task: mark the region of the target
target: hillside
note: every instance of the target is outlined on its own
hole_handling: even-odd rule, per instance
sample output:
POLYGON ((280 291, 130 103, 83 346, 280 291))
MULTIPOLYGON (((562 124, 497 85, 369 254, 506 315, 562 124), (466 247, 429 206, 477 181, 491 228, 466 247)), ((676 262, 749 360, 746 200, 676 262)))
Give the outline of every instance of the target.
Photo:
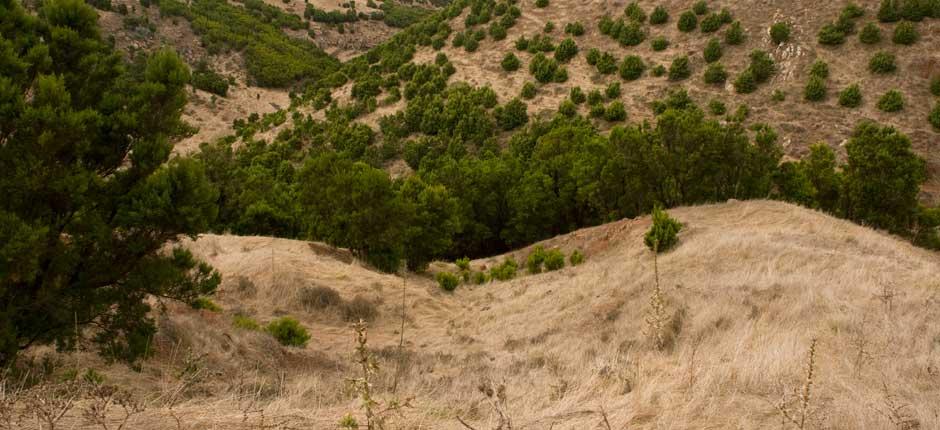
MULTIPOLYGON (((354 334, 342 313, 348 306, 334 303, 316 311, 301 304, 302 290, 315 286, 332 288, 348 304, 356 295, 376 305, 378 316, 370 323, 368 343, 380 366, 375 383, 376 399, 411 398, 411 407, 392 419, 393 428, 460 429, 457 415, 477 429, 494 429, 499 417, 476 387, 484 381, 505 384, 507 399, 501 406, 516 428, 604 429, 602 409, 613 428, 769 428, 782 422, 774 405, 803 385, 811 339, 817 339, 809 428, 895 428, 891 420, 903 420, 916 429, 939 427, 937 397, 940 393, 940 305, 937 287, 940 264, 935 255, 878 232, 778 201, 750 201, 674 209, 671 214, 685 224, 676 249, 658 258, 659 275, 675 337, 669 348, 658 352, 643 333, 654 279, 652 257, 641 241, 651 222, 648 217, 611 223, 546 240, 542 246, 586 252, 584 265, 477 286, 463 285, 451 294, 442 292, 431 279, 409 275, 405 280, 366 269, 343 252, 312 243, 264 238, 205 235, 188 246, 224 274, 223 288, 214 299, 224 310, 218 313, 174 307, 160 321, 156 356, 136 375, 117 365, 108 367, 88 354, 61 357, 63 368, 96 368, 109 379, 156 398, 146 412, 134 417, 134 429, 166 429, 177 416, 186 428, 256 428, 263 423, 288 428, 332 428, 347 412, 364 419, 343 379, 358 376, 353 357, 354 334), (282 315, 293 315, 309 328, 313 339, 302 349, 282 347, 265 334, 231 327, 234 314, 248 315, 262 323, 282 315), (398 351, 401 291, 405 291, 406 317, 403 354, 398 351), (183 386, 170 409, 165 399, 183 386), (197 369, 200 378, 186 379, 186 369, 197 369)), ((470 263, 475 270, 511 256, 523 262, 529 248, 470 263)), ((452 266, 437 263, 434 270, 453 270, 452 266)))

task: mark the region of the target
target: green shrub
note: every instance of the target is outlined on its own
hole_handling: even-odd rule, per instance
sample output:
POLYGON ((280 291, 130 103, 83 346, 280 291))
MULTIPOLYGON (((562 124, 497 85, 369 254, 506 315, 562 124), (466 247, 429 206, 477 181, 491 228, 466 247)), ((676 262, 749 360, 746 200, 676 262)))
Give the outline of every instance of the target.
POLYGON ((709 102, 708 106, 709 110, 712 114, 717 116, 724 115, 727 111, 726 105, 722 101, 714 99, 709 102))
POLYGON ((849 19, 855 19, 863 17, 865 14, 865 10, 861 7, 853 3, 848 3, 843 9, 841 15, 849 19))
POLYGON ((601 104, 593 104, 595 105, 590 105, 589 116, 593 118, 601 118, 605 116, 606 111, 605 107, 601 104))
POLYGON ((198 297, 190 304, 193 309, 202 310, 206 310, 212 312, 221 312, 222 308, 210 299, 206 297, 198 297))
POLYGON ((775 89, 771 96, 771 100, 775 102, 781 102, 786 100, 786 93, 779 89, 775 89))
POLYGON ((603 52, 600 56, 595 65, 595 66, 600 73, 606 75, 614 73, 617 69, 617 62, 615 57, 611 54, 607 52, 603 52))
POLYGON ((516 55, 511 52, 507 52, 503 58, 501 62, 501 66, 504 70, 508 72, 512 72, 518 70, 520 66, 520 61, 516 55))
POLYGON ((635 80, 641 77, 646 67, 642 59, 635 55, 628 55, 623 60, 619 68, 619 74, 624 80, 631 81, 635 80))
POLYGON ((518 266, 516 262, 511 258, 507 258, 504 262, 497 266, 493 267, 490 271, 490 277, 497 280, 503 281, 511 279, 515 277, 518 266))
POLYGON ((579 105, 583 103, 586 99, 585 95, 580 87, 572 87, 569 92, 569 97, 574 104, 579 105))
POLYGON ((471 37, 466 39, 463 45, 464 48, 466 52, 474 52, 478 49, 479 45, 479 41, 475 38, 471 37))
POLYGON ((358 421, 352 415, 348 413, 340 419, 338 423, 338 426, 343 429, 357 429, 360 427, 358 421))
POLYGON ((821 101, 825 99, 827 94, 827 86, 826 82, 823 78, 816 76, 811 76, 804 89, 804 99, 808 101, 821 101))
POLYGON ((640 6, 636 1, 632 2, 625 8, 624 15, 628 18, 638 23, 643 23, 647 19, 646 14, 640 6))
POLYGON ((936 96, 940 97, 940 74, 938 74, 933 77, 930 81, 930 93, 936 96))
POLYGON ((502 129, 507 131, 515 129, 527 123, 528 122, 527 105, 516 97, 502 106, 493 110, 498 124, 502 129))
POLYGON ((847 87, 839 93, 839 102, 840 106, 852 108, 859 107, 862 103, 862 93, 858 84, 853 84, 847 87))
POLYGON ((686 11, 680 15, 680 17, 677 23, 677 27, 680 31, 685 32, 690 32, 695 30, 697 26, 698 20, 695 13, 690 11, 686 11))
POLYGON ((742 94, 746 94, 751 93, 755 91, 757 87, 757 83, 752 71, 748 68, 741 72, 735 80, 734 83, 734 87, 736 92, 742 94))
POLYGON ((600 50, 596 48, 590 48, 586 54, 585 59, 588 64, 592 66, 596 66, 602 55, 600 50))
POLYGON ((599 90, 595 89, 588 93, 587 97, 587 101, 589 105, 593 106, 603 103, 604 98, 599 90))
POLYGON ((711 13, 702 20, 700 26, 702 33, 712 33, 718 31, 724 23, 722 17, 715 13, 711 13))
POLYGON ((791 33, 791 29, 789 24, 785 22, 775 22, 770 28, 770 35, 773 42, 778 45, 782 44, 788 41, 791 33))
POLYGON ((576 249, 572 251, 569 257, 569 262, 571 266, 576 266, 582 264, 584 261, 584 254, 580 250, 576 249))
POLYGON ((773 60, 767 52, 760 50, 753 50, 749 56, 750 60, 749 68, 753 74, 754 78, 757 83, 765 83, 775 72, 775 64, 773 60))
POLYGON ((549 4, 549 0, 536 0, 535 2, 535 6, 538 8, 544 8, 548 6, 549 4))
POLYGON ((614 101, 609 104, 605 110, 604 116, 607 121, 612 122, 618 122, 626 120, 626 113, 624 105, 621 101, 614 101))
POLYGON ((705 15, 709 10, 707 2, 704 0, 700 0, 693 4, 692 11, 697 15, 705 15))
POLYGON ((717 61, 722 57, 723 53, 722 47, 720 42, 718 38, 711 38, 706 44, 704 51, 704 58, 707 63, 711 63, 717 61))
POLYGON ((740 21, 734 21, 724 35, 725 41, 728 45, 738 45, 742 44, 745 40, 745 36, 743 28, 740 23, 740 21))
POLYGON ((564 33, 574 36, 582 36, 585 32, 583 24, 580 22, 574 22, 565 24, 564 33))
POLYGON ((874 23, 870 22, 862 28, 859 34, 859 39, 861 43, 866 44, 875 44, 881 41, 881 29, 874 23))
POLYGON ((479 285, 483 284, 489 281, 489 277, 488 276, 485 272, 473 272, 471 276, 471 280, 474 284, 479 285))
POLYGON ((558 62, 565 63, 575 56, 576 56, 578 52, 578 48, 575 42, 570 38, 566 38, 556 47, 555 54, 555 58, 558 62))
POLYGON ((725 83, 728 75, 723 66, 720 62, 716 62, 708 65, 705 71, 704 76, 704 80, 707 84, 720 85, 725 83))
POLYGON ((462 271, 469 271, 470 269, 470 260, 468 257, 464 257, 456 260, 455 259, 455 264, 461 272, 462 271))
POLYGON ((929 115, 928 120, 935 130, 940 131, 940 101, 938 101, 932 110, 929 115))
POLYGON ((233 327, 239 329, 255 331, 260 331, 261 327, 259 323, 255 320, 250 317, 243 315, 238 314, 233 317, 233 327))
MULTIPOLYGON (((522 51, 527 51, 529 46, 530 42, 525 36, 521 36, 515 41, 514 45, 517 50, 522 51)), ((455 38, 456 43, 456 37, 461 35, 459 32, 455 38)), ((453 46, 458 46, 457 44, 453 46)))
POLYGON ((440 272, 436 274, 436 279, 440 288, 445 291, 450 292, 455 290, 459 284, 459 278, 455 275, 449 272, 440 272))
POLYGON ((266 331, 270 334, 283 345, 301 347, 305 346, 310 337, 307 331, 297 320, 290 317, 283 317, 272 321, 266 327, 266 331))
POLYGON ((660 253, 667 251, 673 247, 678 241, 677 235, 684 225, 672 218, 663 210, 658 207, 653 209, 652 218, 652 225, 649 231, 645 235, 644 242, 649 249, 655 252, 660 253))
POLYGON ((531 82, 526 82, 523 86, 520 93, 521 97, 528 100, 534 98, 537 93, 537 88, 535 84, 531 82))
POLYGON ((901 14, 898 5, 898 0, 882 0, 877 15, 879 21, 888 23, 889 22, 895 22, 901 19, 901 14))
POLYGON ((543 28, 543 33, 544 33, 548 34, 553 32, 555 28, 555 25, 553 21, 550 21, 546 22, 543 28))
POLYGON ((904 45, 912 45, 919 39, 919 35, 914 24, 908 21, 902 21, 895 27, 892 39, 893 43, 904 45))
POLYGON ((650 16, 650 24, 655 25, 660 25, 668 22, 669 16, 668 12, 665 7, 660 5, 656 6, 650 16))
POLYGON ((869 69, 872 73, 881 74, 887 74, 895 72, 897 68, 896 63, 896 58, 894 54, 884 51, 880 51, 871 58, 869 62, 869 69))
POLYGON ((558 108, 558 113, 564 116, 569 117, 574 117, 577 113, 577 105, 570 99, 564 99, 560 104, 558 108))
POLYGON ((667 72, 667 71, 666 67, 660 64, 655 66, 651 69, 651 74, 655 77, 660 77, 664 76, 667 72))
POLYGON ((196 88, 222 97, 226 97, 229 86, 229 82, 227 78, 209 69, 207 64, 203 61, 198 64, 192 73, 191 84, 196 88))
POLYGON ((889 90, 877 101, 877 106, 880 111, 891 113, 898 112, 904 109, 904 104, 905 104, 903 95, 898 90, 889 90))
POLYGON ((529 71, 536 79, 539 83, 546 83, 554 81, 559 68, 556 60, 545 57, 543 53, 538 53, 530 60, 529 67, 529 71))
POLYGON ((505 39, 507 35, 507 31, 505 27, 501 23, 495 22, 489 26, 488 34, 494 39, 492 40, 500 41, 505 39))
POLYGON ((651 46, 654 51, 662 51, 668 48, 670 42, 666 38, 662 37, 658 37, 651 40, 651 46))
POLYGON ((558 270, 564 267, 565 263, 565 256, 560 250, 556 249, 552 249, 545 253, 544 263, 546 271, 553 271, 558 270))
POLYGON ((684 80, 691 75, 690 63, 687 56, 682 56, 674 59, 671 64, 669 70, 669 80, 674 81, 684 80))
POLYGON ((605 89, 605 96, 609 99, 613 99, 617 98, 621 96, 621 83, 616 81, 609 84, 605 89))
POLYGON ((845 38, 845 32, 834 24, 830 23, 823 26, 818 33, 818 40, 820 44, 832 46, 844 44, 845 38))
POLYGON ((537 245, 527 257, 526 266, 528 273, 532 274, 541 273, 543 264, 545 260, 546 254, 545 250, 541 245, 537 245))
POLYGON ((812 65, 809 74, 812 77, 818 77, 826 80, 829 76, 829 69, 828 65, 825 61, 821 60, 816 60, 812 65))

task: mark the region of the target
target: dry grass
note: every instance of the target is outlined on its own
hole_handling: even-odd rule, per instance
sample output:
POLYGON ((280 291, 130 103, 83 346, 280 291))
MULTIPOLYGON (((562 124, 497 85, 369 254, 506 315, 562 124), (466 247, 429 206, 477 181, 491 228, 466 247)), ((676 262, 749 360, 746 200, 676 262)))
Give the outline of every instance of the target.
MULTIPOLYGON (((215 299, 225 310, 222 315, 173 306, 162 320, 156 356, 138 373, 101 363, 88 354, 65 356, 63 367, 95 367, 113 384, 132 388, 140 398, 175 395, 172 409, 154 399, 126 428, 175 429, 174 415, 188 428, 257 428, 262 419, 285 428, 333 428, 346 413, 365 423, 356 392, 348 390, 346 380, 362 374, 353 363, 357 346, 351 326, 333 314, 290 312, 296 293, 311 283, 334 288, 345 301, 359 294, 375 303, 380 313, 370 325, 368 350, 380 370, 369 378, 374 398, 414 397, 410 408, 388 418, 386 429, 465 429, 457 417, 476 429, 493 429, 510 418, 513 428, 589 429, 610 428, 777 428, 780 424, 779 395, 807 388, 808 346, 817 338, 805 429, 940 428, 940 289, 938 256, 886 235, 811 211, 778 202, 752 201, 670 210, 686 226, 675 249, 659 256, 661 289, 671 308, 683 310, 672 347, 661 350, 648 344, 644 314, 654 287, 653 258, 641 239, 651 220, 642 217, 582 230, 541 243, 545 247, 585 250, 587 260, 580 266, 479 286, 462 286, 453 294, 442 294, 431 279, 410 276, 404 288, 400 277, 374 273, 339 254, 303 242, 250 237, 204 236, 188 246, 225 273, 224 287, 215 299), (264 333, 232 329, 230 313, 245 312, 263 322, 289 312, 309 328, 313 337, 305 349, 283 348, 264 333), (497 410, 479 389, 480 381, 498 381, 507 388, 497 410), (405 291, 407 335, 400 350, 402 287, 405 291), (258 292, 247 298, 235 289, 249 278, 258 292), (182 370, 196 368, 201 379, 188 383, 182 370), (890 307, 884 304, 885 284, 893 285, 890 307), (186 357, 201 357, 196 366, 186 357)), ((786 407, 798 416, 804 411, 799 394, 786 407)), ((62 419, 84 429, 78 416, 62 419)), ((472 266, 488 265, 490 260, 478 260, 472 266)), ((516 250, 517 259, 529 249, 516 250)))

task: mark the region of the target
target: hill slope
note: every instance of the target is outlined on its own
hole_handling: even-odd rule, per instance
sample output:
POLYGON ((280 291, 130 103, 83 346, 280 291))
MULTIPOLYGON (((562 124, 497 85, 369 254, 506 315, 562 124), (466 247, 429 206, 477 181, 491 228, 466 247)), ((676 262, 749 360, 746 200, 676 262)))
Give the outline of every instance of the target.
MULTIPOLYGON (((226 310, 220 313, 174 308, 161 321, 156 358, 145 365, 143 373, 130 375, 115 366, 104 371, 112 380, 131 382, 141 391, 166 393, 184 385, 186 394, 171 410, 192 428, 255 428, 262 418, 285 425, 331 428, 348 411, 359 417, 358 402, 345 387, 345 379, 358 376, 353 360, 354 334, 344 318, 355 295, 375 304, 380 314, 370 324, 369 345, 380 361, 374 391, 380 400, 395 396, 414 399, 391 428, 458 429, 457 415, 478 429, 494 428, 499 418, 477 387, 484 381, 505 384, 508 396, 504 408, 515 428, 602 429, 602 408, 614 428, 766 428, 782 421, 774 405, 803 385, 810 339, 818 339, 811 402, 813 429, 890 428, 890 404, 918 429, 940 427, 940 294, 938 257, 889 236, 815 212, 779 202, 753 201, 674 209, 671 214, 685 224, 678 247, 658 258, 659 273, 674 342, 665 351, 654 350, 646 335, 646 313, 654 283, 653 260, 641 240, 650 218, 626 220, 578 231, 543 242, 543 246, 585 250, 584 265, 477 286, 461 285, 454 294, 444 293, 428 278, 409 276, 403 290, 400 277, 371 272, 340 251, 304 242, 254 237, 204 236, 188 246, 225 274, 224 287, 215 300, 226 310), (304 349, 282 347, 265 334, 232 328, 232 314, 250 315, 263 324, 279 315, 291 314, 311 330, 312 339, 304 349), (301 305, 302 290, 316 285, 337 291, 344 302, 313 311, 301 305), (196 357, 205 377, 186 385, 175 378, 195 362, 184 357, 196 357), (405 295, 406 319, 403 354, 398 351, 402 291, 405 295)), ((173 422, 168 407, 155 406, 137 418, 137 428, 164 428, 173 422)), ((471 262, 475 269, 502 261, 502 256, 471 262)), ((89 366, 90 358, 71 357, 74 366, 89 366)), ((528 254, 525 248, 512 254, 519 262, 528 254)), ((437 263, 434 270, 449 270, 449 265, 437 263)))

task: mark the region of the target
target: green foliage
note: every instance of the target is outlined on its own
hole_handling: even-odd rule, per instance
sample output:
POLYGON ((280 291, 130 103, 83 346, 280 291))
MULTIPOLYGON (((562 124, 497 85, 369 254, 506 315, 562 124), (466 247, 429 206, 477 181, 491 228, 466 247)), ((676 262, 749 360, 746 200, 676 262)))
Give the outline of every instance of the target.
POLYGON ((503 69, 508 72, 512 72, 518 70, 520 66, 520 61, 516 55, 511 52, 507 52, 503 58, 500 64, 503 69))
POLYGON ((880 22, 895 22, 901 19, 901 14, 898 0, 882 0, 877 15, 880 22))
POLYGON ((714 115, 719 116, 724 115, 727 111, 726 105, 721 101, 716 99, 712 99, 709 103, 708 107, 710 112, 714 115))
POLYGON ((651 46, 654 51, 662 51, 668 48, 669 42, 665 37, 659 37, 651 40, 651 46))
POLYGON ((586 96, 584 95, 583 90, 579 87, 572 87, 569 93, 569 97, 573 103, 577 105, 582 104, 586 100, 586 96))
POLYGON ((193 309, 202 310, 206 310, 212 312, 221 312, 222 308, 210 299, 206 297, 201 297, 194 299, 190 304, 193 309))
POLYGON ((570 117, 577 115, 577 105, 573 101, 569 99, 564 99, 560 104, 558 109, 558 113, 565 116, 570 117))
POLYGON ((715 62, 708 65, 704 73, 704 80, 707 84, 720 85, 724 84, 726 82, 728 75, 723 66, 720 62, 715 62))
POLYGON ((614 101, 609 104, 606 108, 604 114, 605 119, 610 122, 617 122, 624 121, 627 115, 623 103, 620 101, 614 101))
POLYGON ((629 20, 625 21, 624 19, 613 20, 609 17, 605 15, 601 19, 598 26, 601 33, 618 41, 623 46, 636 46, 643 42, 646 38, 646 34, 641 23, 633 20, 629 20))
POLYGON ((264 329, 280 343, 285 346, 304 347, 311 337, 308 332, 296 319, 289 317, 284 317, 271 321, 264 329))
POLYGON ((704 18, 701 22, 700 27, 702 33, 712 33, 718 31, 724 23, 722 16, 716 13, 711 13, 704 18))
POLYGON ((619 73, 621 78, 628 81, 632 81, 640 78, 642 75, 646 67, 643 61, 639 56, 633 55, 627 55, 622 61, 619 67, 619 73))
POLYGON ((346 414, 339 420, 338 425, 340 428, 347 429, 358 429, 360 426, 358 422, 355 417, 350 414, 346 414))
POLYGON ((895 27, 892 39, 893 43, 904 45, 913 45, 919 38, 919 34, 914 24, 908 21, 902 21, 895 27))
POLYGON ((741 72, 735 80, 734 83, 735 92, 742 94, 746 94, 754 92, 757 88, 757 82, 751 69, 749 68, 741 72))
POLYGON ((459 278, 455 275, 449 272, 440 272, 436 274, 436 279, 440 288, 445 291, 450 292, 455 291, 459 284, 459 278))
POLYGON ((242 315, 235 315, 233 318, 233 327, 244 330, 256 331, 260 331, 261 327, 259 323, 255 320, 250 317, 242 315))
POLYGON ((605 107, 601 104, 590 104, 589 115, 592 118, 603 118, 605 115, 605 107))
POLYGON ((313 5, 308 3, 305 8, 304 14, 304 18, 309 19, 315 22, 320 22, 332 24, 337 24, 355 22, 359 20, 359 17, 353 9, 347 9, 344 13, 337 10, 330 11, 326 11, 318 8, 313 5))
POLYGON ((840 106, 852 108, 859 107, 862 103, 862 95, 860 87, 857 83, 847 87, 839 93, 839 102, 840 106))
POLYGON ((384 14, 383 21, 387 26, 398 28, 405 28, 420 21, 432 13, 432 10, 420 7, 408 5, 395 1, 383 1, 380 8, 384 14))
POLYGON ((645 22, 647 17, 645 13, 638 3, 639 2, 634 1, 627 5, 625 9, 624 14, 629 19, 638 23, 642 23, 645 22))
POLYGON ((828 23, 823 26, 817 34, 819 43, 823 45, 836 46, 844 43, 846 35, 844 31, 838 26, 836 24, 828 23))
POLYGON ((674 59, 671 64, 669 70, 669 80, 674 81, 683 80, 691 76, 691 71, 688 57, 684 56, 681 56, 674 59))
POLYGON ((668 12, 664 6, 658 5, 654 9, 650 16, 649 20, 650 24, 655 25, 660 25, 668 22, 669 16, 668 12))
POLYGON ((667 71, 666 67, 660 64, 659 64, 651 68, 651 74, 655 77, 660 77, 664 76, 667 72, 667 71))
POLYGON ((572 251, 569 257, 569 262, 571 266, 577 266, 583 263, 585 258, 583 253, 580 250, 576 249, 572 251))
POLYGON ((709 10, 707 2, 704 0, 699 0, 694 3, 692 8, 693 12, 697 15, 705 15, 709 10))
POLYGON ((677 23, 677 28, 682 32, 690 32, 695 30, 698 24, 698 20, 695 13, 691 11, 686 11, 680 15, 679 19, 677 23))
POLYGON ((752 73, 755 80, 758 84, 766 82, 775 72, 775 64, 769 54, 761 50, 753 50, 749 56, 750 60, 750 64, 748 68, 752 73))
POLYGON ((905 103, 903 95, 898 90, 889 90, 878 100, 877 105, 878 109, 884 112, 893 113, 903 110, 905 103))
POLYGON ((499 41, 504 40, 507 36, 507 32, 506 27, 496 21, 489 26, 488 33, 493 40, 499 41))
POLYGON ((545 253, 544 262, 546 272, 547 271, 552 271, 559 270, 563 268, 565 264, 565 256, 560 250, 556 249, 551 249, 545 253))
POLYGON ((526 264, 526 268, 529 274, 534 274, 541 273, 544 262, 546 257, 546 253, 544 249, 541 245, 537 245, 530 253, 527 258, 526 264))
POLYGON ((740 21, 734 21, 726 31, 724 36, 725 42, 729 45, 739 45, 745 42, 745 36, 743 28, 740 23, 740 21))
POLYGON ((605 96, 609 99, 613 99, 621 97, 621 85, 619 81, 614 81, 608 85, 605 89, 605 96))
POLYGON ((881 29, 874 23, 870 22, 862 28, 859 34, 859 39, 861 43, 866 44, 878 44, 881 40, 881 29))
POLYGON ((897 68, 896 63, 896 59, 894 54, 886 51, 879 51, 870 58, 868 69, 873 73, 880 74, 889 74, 895 72, 897 68))
POLYGON ((782 102, 786 100, 786 93, 779 89, 775 89, 771 96, 771 100, 775 102, 782 102))
POLYGON ((42 3, 35 12, 28 12, 16 1, 0 5, 0 61, 3 71, 0 75, 0 172, 0 289, 0 366, 11 365, 20 350, 32 345, 55 345, 62 350, 72 350, 80 343, 97 346, 110 359, 133 361, 150 353, 155 328, 149 298, 157 296, 192 304, 197 298, 211 294, 220 282, 219 275, 177 244, 179 239, 205 231, 216 216, 218 191, 207 181, 204 170, 192 159, 169 160, 173 140, 187 128, 180 119, 191 73, 175 53, 160 49, 130 65, 100 36, 96 12, 82 0, 53 0, 42 3), (93 324, 93 332, 83 330, 93 324))
POLYGON ((682 229, 683 225, 679 222, 668 215, 665 211, 658 207, 655 207, 652 213, 652 223, 651 227, 644 236, 644 242, 649 249, 657 253, 661 253, 670 250, 678 241, 678 232, 682 229))
POLYGON ((578 54, 578 48, 575 42, 570 38, 566 38, 556 47, 555 52, 555 58, 558 62, 565 63, 578 54))
POLYGON ((940 131, 940 102, 939 100, 929 114, 928 119, 929 123, 933 126, 935 130, 940 131))
POLYGON ((509 280, 515 277, 518 267, 517 263, 511 258, 507 258, 504 262, 499 265, 493 267, 490 271, 490 278, 502 281, 509 280))
POLYGON ((547 58, 543 53, 536 53, 530 61, 529 66, 529 71, 538 82, 542 83, 546 83, 554 81, 559 68, 557 61, 555 59, 547 58))
POLYGON ((544 33, 548 34, 553 32, 555 28, 555 25, 553 21, 547 21, 544 26, 543 29, 543 33, 544 33))
POLYGON ((200 61, 192 74, 192 84, 195 88, 215 94, 222 97, 226 96, 228 91, 229 83, 228 79, 221 75, 209 69, 205 61, 200 61))
POLYGON ((571 22, 566 24, 564 28, 565 33, 576 37, 584 34, 585 30, 583 24, 579 21, 571 22))
POLYGON ((505 130, 512 130, 521 126, 528 122, 527 105, 516 97, 499 108, 493 112, 500 127, 505 130))
POLYGON ((790 37, 791 29, 789 24, 785 22, 775 22, 770 28, 769 32, 772 40, 775 44, 779 45, 784 43, 788 41, 790 37))
POLYGON ((595 89, 590 92, 587 97, 588 104, 592 106, 598 105, 604 101, 604 97, 599 90, 595 89))
POLYGON ((606 75, 611 74, 618 70, 617 61, 615 57, 611 54, 607 52, 603 52, 595 62, 595 66, 600 73, 606 75))
POLYGON ((812 65, 809 74, 810 77, 818 77, 822 79, 827 79, 829 76, 829 67, 827 63, 823 60, 817 59, 812 65))
POLYGON ((479 45, 479 40, 474 37, 470 37, 465 39, 463 43, 464 50, 467 52, 474 52, 478 49, 479 45))
POLYGON ((849 2, 843 9, 841 16, 844 16, 849 19, 857 19, 863 17, 865 14, 865 10, 861 7, 854 3, 849 2))
POLYGON ((544 8, 548 6, 549 4, 549 0, 536 0, 535 2, 535 6, 538 8, 544 8))
POLYGON ((712 63, 717 61, 723 56, 723 51, 719 39, 712 37, 707 43, 704 49, 704 58, 707 63, 712 63))
POLYGON ((940 73, 931 78, 929 86, 930 93, 935 96, 940 97, 940 73))
POLYGON ((462 271, 469 271, 470 269, 470 260, 468 257, 464 257, 455 260, 455 264, 461 272, 462 271))
POLYGON ((537 93, 537 88, 535 84, 531 82, 526 82, 523 86, 520 92, 521 97, 525 99, 531 99, 535 97, 537 93))
POLYGON ((816 102, 824 100, 827 96, 827 85, 825 79, 818 76, 811 76, 804 89, 804 99, 808 101, 816 102))

